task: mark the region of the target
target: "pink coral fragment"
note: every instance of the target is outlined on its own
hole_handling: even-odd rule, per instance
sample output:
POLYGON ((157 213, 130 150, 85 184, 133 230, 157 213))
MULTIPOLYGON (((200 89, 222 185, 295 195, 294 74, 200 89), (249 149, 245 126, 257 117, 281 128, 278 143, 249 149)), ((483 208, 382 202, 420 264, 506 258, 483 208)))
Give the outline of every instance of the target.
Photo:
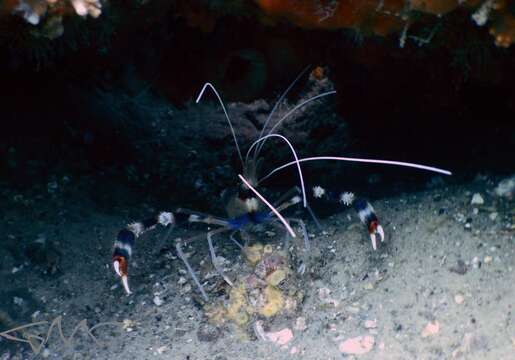
POLYGON ((429 322, 422 331, 421 336, 424 338, 438 334, 438 333, 440 330, 440 326, 439 322, 435 320, 434 322, 429 322))
POLYGON ((269 339, 268 340, 278 345, 285 345, 289 343, 293 338, 293 333, 290 328, 286 328, 275 332, 267 332, 265 336, 269 339))
POLYGON ((372 350, 376 339, 372 336, 358 336, 353 338, 346 340, 339 344, 339 349, 342 353, 349 354, 354 354, 358 355, 367 353, 372 350))

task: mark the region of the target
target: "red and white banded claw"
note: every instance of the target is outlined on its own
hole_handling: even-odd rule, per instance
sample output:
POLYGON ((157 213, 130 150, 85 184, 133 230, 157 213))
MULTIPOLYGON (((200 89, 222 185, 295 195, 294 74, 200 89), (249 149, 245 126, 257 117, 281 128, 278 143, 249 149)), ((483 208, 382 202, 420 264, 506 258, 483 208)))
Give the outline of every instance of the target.
POLYGON ((113 262, 114 271, 115 271, 117 275, 121 278, 122 284, 127 294, 128 295, 132 294, 129 287, 128 280, 128 276, 126 272, 127 271, 122 268, 124 268, 123 259, 115 259, 113 262))
POLYGON ((377 245, 376 234, 378 234, 381 242, 384 242, 385 234, 384 236, 384 231, 381 225, 377 224, 374 229, 370 232, 370 236, 372 244, 373 249, 376 250, 377 250, 377 245))

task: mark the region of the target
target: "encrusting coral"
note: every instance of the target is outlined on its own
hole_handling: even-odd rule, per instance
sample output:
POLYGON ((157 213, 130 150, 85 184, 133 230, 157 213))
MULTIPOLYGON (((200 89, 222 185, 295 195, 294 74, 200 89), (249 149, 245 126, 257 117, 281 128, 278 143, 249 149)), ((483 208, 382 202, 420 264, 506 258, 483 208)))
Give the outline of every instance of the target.
POLYGON ((29 24, 37 28, 37 35, 51 39, 59 38, 64 32, 63 17, 77 14, 82 17, 90 16, 94 18, 99 17, 102 11, 102 5, 100 0, 8 0, 3 3, 0 10, 0 15, 13 15, 21 17, 29 24))
POLYGON ((33 25, 38 25, 42 19, 46 16, 50 17, 57 16, 69 15, 73 13, 84 17, 88 15, 97 18, 101 13, 102 6, 99 0, 22 0, 14 1, 6 1, 3 7, 3 12, 9 12, 21 16, 29 23, 33 25))
POLYGON ((492 8, 491 23, 489 29, 490 34, 494 36, 496 45, 500 47, 508 47, 515 42, 515 2, 508 0, 498 0, 492 2, 492 8))
POLYGON ((511 0, 467 0, 463 1, 455 0, 411 0, 407 2, 398 0, 356 1, 332 0, 256 0, 261 9, 272 18, 284 19, 301 27, 317 29, 331 29, 350 28, 361 32, 384 36, 394 33, 403 33, 407 27, 418 21, 419 14, 426 14, 440 17, 445 16, 459 8, 464 9, 466 14, 470 14, 472 20, 480 27, 488 23, 489 32, 494 36, 496 45, 502 47, 509 47, 515 40, 515 14, 514 10, 515 2, 511 0))
POLYGON ((244 327, 251 322, 259 318, 271 319, 277 316, 293 314, 297 309, 302 300, 303 295, 294 272, 290 268, 290 264, 286 255, 272 246, 258 243, 251 246, 246 246, 243 251, 247 264, 238 272, 239 276, 235 282, 235 286, 230 289, 227 300, 206 306, 206 315, 213 324, 220 325, 228 322, 240 327, 244 327))
POLYGON ((347 28, 351 28, 366 32, 371 32, 383 36, 395 31, 402 29, 403 21, 401 14, 404 6, 404 2, 399 0, 393 0, 377 2, 369 1, 342 1, 338 0, 318 1, 306 0, 302 1, 290 0, 257 0, 257 2, 262 9, 271 16, 284 18, 299 26, 310 28, 330 29, 347 28))

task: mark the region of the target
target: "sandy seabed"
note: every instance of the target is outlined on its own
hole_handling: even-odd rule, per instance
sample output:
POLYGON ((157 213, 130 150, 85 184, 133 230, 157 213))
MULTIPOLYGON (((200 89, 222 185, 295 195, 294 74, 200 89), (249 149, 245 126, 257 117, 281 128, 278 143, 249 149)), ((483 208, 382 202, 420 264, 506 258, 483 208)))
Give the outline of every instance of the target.
MULTIPOLYGON (((305 273, 301 277, 302 301, 294 311, 273 319, 252 318, 243 327, 230 323, 209 325, 195 286, 174 253, 173 239, 202 235, 202 226, 171 230, 157 229, 139 238, 130 270, 133 295, 126 296, 110 265, 111 250, 117 231, 127 223, 129 208, 98 206, 80 186, 67 186, 76 190, 36 189, 23 194, 7 189, 3 190, 1 230, 3 245, 0 249, 0 330, 33 322, 49 321, 12 334, 22 339, 29 334, 45 337, 53 320, 61 316, 64 337, 69 337, 82 319, 88 322, 65 344, 56 326, 38 357, 56 359, 330 359, 351 358, 374 359, 515 359, 515 238, 513 201, 493 195, 493 190, 498 180, 483 177, 469 183, 449 186, 443 183, 425 190, 376 200, 374 206, 386 233, 386 241, 374 252, 365 230, 351 210, 345 210, 321 220, 322 232, 306 219, 313 250, 305 273), (264 325, 265 339, 256 333, 256 322, 264 325), (85 329, 107 322, 92 331, 99 343, 86 333, 85 329), (470 200, 479 192, 484 202, 472 205, 470 200)), ((185 250, 202 277, 211 271, 206 242, 201 237, 185 250)), ((31 359, 35 354, 28 344, 0 338, 0 359, 31 359)), ((245 261, 237 248, 228 241, 217 241, 217 252, 225 258, 227 268, 245 261)), ((258 240, 276 247, 283 246, 283 236, 261 235, 257 232, 258 240)), ((224 290, 210 286, 210 298, 224 298, 224 290)), ((140 214, 153 207, 141 207, 140 214)))

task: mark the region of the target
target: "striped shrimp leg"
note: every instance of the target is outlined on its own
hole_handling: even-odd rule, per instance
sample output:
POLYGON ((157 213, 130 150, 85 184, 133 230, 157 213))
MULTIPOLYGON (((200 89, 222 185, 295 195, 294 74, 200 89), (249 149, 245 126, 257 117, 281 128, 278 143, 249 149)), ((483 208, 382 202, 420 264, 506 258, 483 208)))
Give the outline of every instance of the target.
POLYGON ((376 235, 379 235, 381 243, 383 242, 385 237, 383 228, 379 223, 379 221, 371 204, 367 201, 363 199, 356 199, 352 205, 357 212, 359 217, 361 221, 368 229, 373 249, 377 251, 377 242, 376 235))
POLYGON ((128 282, 128 264, 129 260, 132 255, 134 245, 137 238, 145 232, 153 229, 158 224, 165 226, 175 223, 174 215, 170 212, 161 212, 156 216, 140 222, 135 222, 127 225, 127 227, 119 231, 117 238, 114 244, 112 259, 114 271, 121 279, 124 288, 127 294, 131 294, 128 282))
POLYGON ((372 244, 373 249, 377 251, 377 235, 379 235, 380 241, 383 242, 385 237, 383 227, 379 224, 379 220, 371 204, 367 200, 360 198, 355 198, 354 194, 350 192, 344 192, 339 194, 327 191, 323 188, 319 186, 315 186, 313 189, 313 196, 316 198, 325 198, 329 200, 337 201, 346 206, 352 206, 355 210, 362 223, 367 227, 372 244))

